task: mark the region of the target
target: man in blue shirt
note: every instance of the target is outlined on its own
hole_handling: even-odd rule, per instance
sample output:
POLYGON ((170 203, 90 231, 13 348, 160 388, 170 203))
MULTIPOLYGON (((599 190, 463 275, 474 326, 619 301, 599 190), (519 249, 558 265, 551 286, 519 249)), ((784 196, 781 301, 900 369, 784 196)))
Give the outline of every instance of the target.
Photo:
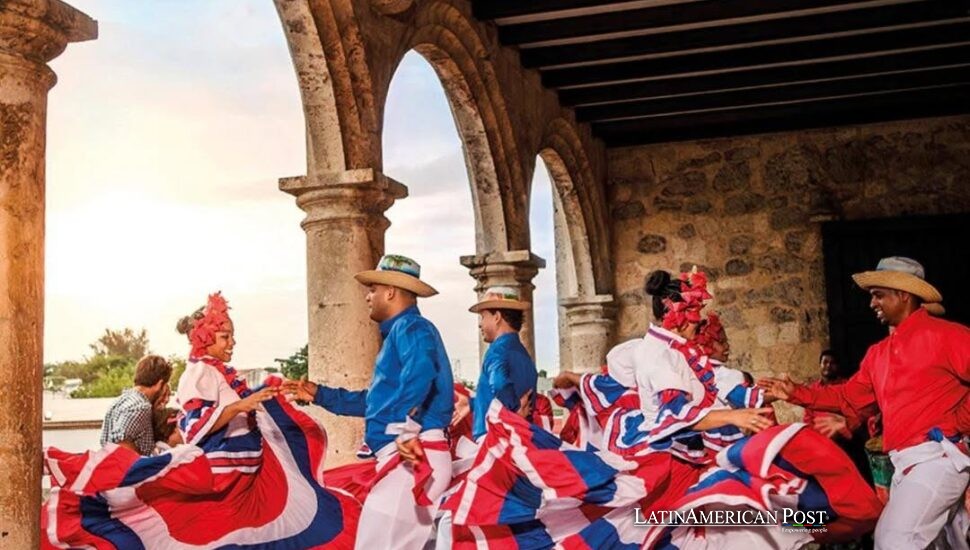
POLYGON ((420 266, 408 257, 385 255, 376 270, 360 272, 354 277, 368 288, 367 298, 371 319, 379 323, 383 343, 375 361, 374 376, 369 389, 357 391, 328 387, 305 381, 288 385, 298 398, 311 401, 337 415, 365 417, 365 443, 377 458, 378 481, 371 489, 365 501, 359 525, 355 548, 370 550, 377 548, 420 549, 429 538, 440 497, 451 482, 451 458, 444 431, 449 424, 453 413, 453 381, 450 364, 438 330, 430 321, 421 316, 417 306, 417 298, 437 294, 436 290, 420 280, 420 266), (420 500, 415 496, 414 487, 423 493, 420 500), (430 470, 430 478, 422 480, 422 474, 430 470))
MULTIPOLYGON (((509 287, 494 287, 487 290, 483 300, 471 307, 469 311, 479 314, 479 327, 485 341, 490 344, 484 356, 481 371, 472 403, 473 425, 473 437, 477 442, 486 432, 486 416, 493 399, 497 399, 509 410, 524 413, 531 413, 536 400, 537 371, 534 362, 518 336, 522 326, 524 312, 531 304, 520 300, 516 290, 509 287), (520 405, 524 399, 526 410, 520 411, 520 405)), ((529 419, 531 414, 523 414, 529 419)))
MULTIPOLYGON (((487 414, 493 400, 497 399, 507 408, 518 413, 530 421, 536 398, 537 371, 533 360, 519 338, 524 312, 529 309, 530 303, 519 300, 519 293, 511 287, 492 287, 487 290, 481 301, 468 310, 479 315, 479 327, 485 342, 490 344, 483 358, 483 362, 474 397, 471 398, 472 438, 478 443, 487 431, 487 414)), ((439 523, 435 550, 449 550, 453 545, 452 513, 446 511, 439 523)), ((472 446, 462 444, 458 448, 459 459, 466 459, 475 455, 471 452, 472 446)))

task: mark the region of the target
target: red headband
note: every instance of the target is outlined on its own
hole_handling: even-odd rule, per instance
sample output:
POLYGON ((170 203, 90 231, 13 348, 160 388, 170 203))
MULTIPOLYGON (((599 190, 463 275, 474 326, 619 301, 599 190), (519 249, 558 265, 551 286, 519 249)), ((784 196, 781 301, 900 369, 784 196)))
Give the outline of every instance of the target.
POLYGON ((220 291, 209 296, 202 318, 196 320, 190 332, 189 337, 192 347, 192 356, 199 357, 205 355, 208 347, 215 343, 215 333, 223 330, 223 326, 230 320, 227 312, 229 308, 226 301, 222 296, 220 291))
POLYGON ((710 300, 712 296, 707 292, 707 278, 703 272, 699 272, 695 270, 688 273, 682 273, 680 278, 681 290, 680 294, 682 301, 676 302, 668 298, 663 301, 667 311, 663 319, 663 327, 667 329, 675 329, 686 323, 699 323, 701 319, 700 312, 703 308, 706 300, 710 300))

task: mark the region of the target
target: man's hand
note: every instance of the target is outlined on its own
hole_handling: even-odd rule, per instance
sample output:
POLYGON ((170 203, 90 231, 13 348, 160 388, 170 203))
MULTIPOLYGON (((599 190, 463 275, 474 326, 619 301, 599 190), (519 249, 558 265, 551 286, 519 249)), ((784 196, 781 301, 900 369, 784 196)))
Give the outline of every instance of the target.
POLYGON ((318 385, 305 379, 299 380, 285 380, 281 386, 282 390, 285 395, 291 396, 300 401, 313 402, 317 392, 318 385))
POLYGON ((774 425, 774 421, 766 416, 773 413, 773 409, 769 407, 763 408, 752 408, 738 409, 730 411, 730 423, 743 431, 751 433, 757 433, 774 425))
POLYGON ((454 405, 454 409, 450 424, 451 426, 455 426, 459 422, 470 412, 470 407, 469 398, 462 394, 458 394, 454 405))
POLYGON ((171 390, 170 386, 167 382, 161 389, 159 394, 153 404, 153 408, 156 410, 160 410, 166 407, 171 396, 171 390))
POLYGON ((836 414, 821 414, 814 417, 813 426, 815 430, 833 440, 843 429, 844 431, 847 427, 846 417, 836 414))
POLYGON ((757 381, 757 384, 765 389, 765 396, 774 400, 788 401, 795 389, 796 384, 786 373, 784 378, 768 378, 757 381))
POLYGON ((520 399, 518 411, 517 411, 519 415, 527 420, 530 420, 533 412, 532 393, 533 395, 532 389, 529 389, 520 399))
POLYGON ((562 372, 553 379, 553 388, 562 389, 579 386, 580 376, 577 372, 562 372))
POLYGON ((416 437, 405 441, 399 438, 395 441, 398 451, 402 459, 407 462, 413 464, 423 459, 424 457, 424 452, 419 439, 416 437))

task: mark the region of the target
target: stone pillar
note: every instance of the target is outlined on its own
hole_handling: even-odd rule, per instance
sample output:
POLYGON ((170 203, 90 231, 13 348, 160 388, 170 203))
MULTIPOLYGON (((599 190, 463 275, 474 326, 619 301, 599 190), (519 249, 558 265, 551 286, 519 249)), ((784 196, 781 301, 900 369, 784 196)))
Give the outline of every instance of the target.
POLYGON ((605 361, 607 352, 612 344, 616 310, 612 295, 596 295, 594 296, 572 297, 560 300, 560 307, 565 317, 564 325, 567 332, 560 337, 569 340, 570 363, 560 365, 566 370, 574 372, 596 372, 605 361))
MULTIPOLYGON (((532 281, 540 269, 545 267, 545 260, 526 250, 504 252, 497 252, 484 255, 464 256, 460 258, 461 264, 469 269, 472 277, 476 279, 475 289, 481 297, 488 288, 495 286, 505 286, 517 289, 522 300, 532 302, 534 287, 532 281)), ((525 312, 523 326, 520 332, 520 339, 533 358, 535 357, 534 332, 534 307, 525 312)), ((481 340, 480 345, 480 354, 484 354, 487 344, 481 340)))
POLYGON ((57 0, 8 0, 0 3, 0 465, 0 548, 37 548, 40 544, 42 410, 44 277, 45 169, 46 117, 47 93, 57 80, 47 63, 61 53, 69 42, 94 39, 97 34, 97 24, 86 15, 57 0))
MULTIPOLYGON (((377 325, 370 319, 365 299, 366 289, 353 278, 357 272, 375 268, 383 252, 385 231, 390 223, 383 214, 396 200, 407 196, 407 187, 372 169, 358 169, 320 175, 280 179, 280 189, 295 196, 297 204, 307 214, 301 225, 307 234, 307 271, 309 330, 309 378, 317 383, 356 390, 365 389, 371 381, 374 361, 381 345, 377 325)), ((354 460, 356 451, 363 439, 363 420, 336 416, 315 407, 310 411, 323 420, 329 439, 327 467, 344 464, 354 460)))

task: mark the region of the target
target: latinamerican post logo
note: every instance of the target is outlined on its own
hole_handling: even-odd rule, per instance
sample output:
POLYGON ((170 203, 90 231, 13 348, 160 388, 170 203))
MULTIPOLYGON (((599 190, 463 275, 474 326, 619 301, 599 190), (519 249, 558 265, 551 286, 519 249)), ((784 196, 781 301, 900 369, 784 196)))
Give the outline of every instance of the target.
POLYGON ((678 510, 674 511, 660 510, 647 513, 638 508, 635 511, 634 524, 638 526, 697 527, 778 527, 791 532, 798 531, 814 533, 826 531, 826 522, 830 513, 824 510, 813 510, 807 511, 790 508, 785 508, 769 511, 750 509, 708 510, 678 510))

